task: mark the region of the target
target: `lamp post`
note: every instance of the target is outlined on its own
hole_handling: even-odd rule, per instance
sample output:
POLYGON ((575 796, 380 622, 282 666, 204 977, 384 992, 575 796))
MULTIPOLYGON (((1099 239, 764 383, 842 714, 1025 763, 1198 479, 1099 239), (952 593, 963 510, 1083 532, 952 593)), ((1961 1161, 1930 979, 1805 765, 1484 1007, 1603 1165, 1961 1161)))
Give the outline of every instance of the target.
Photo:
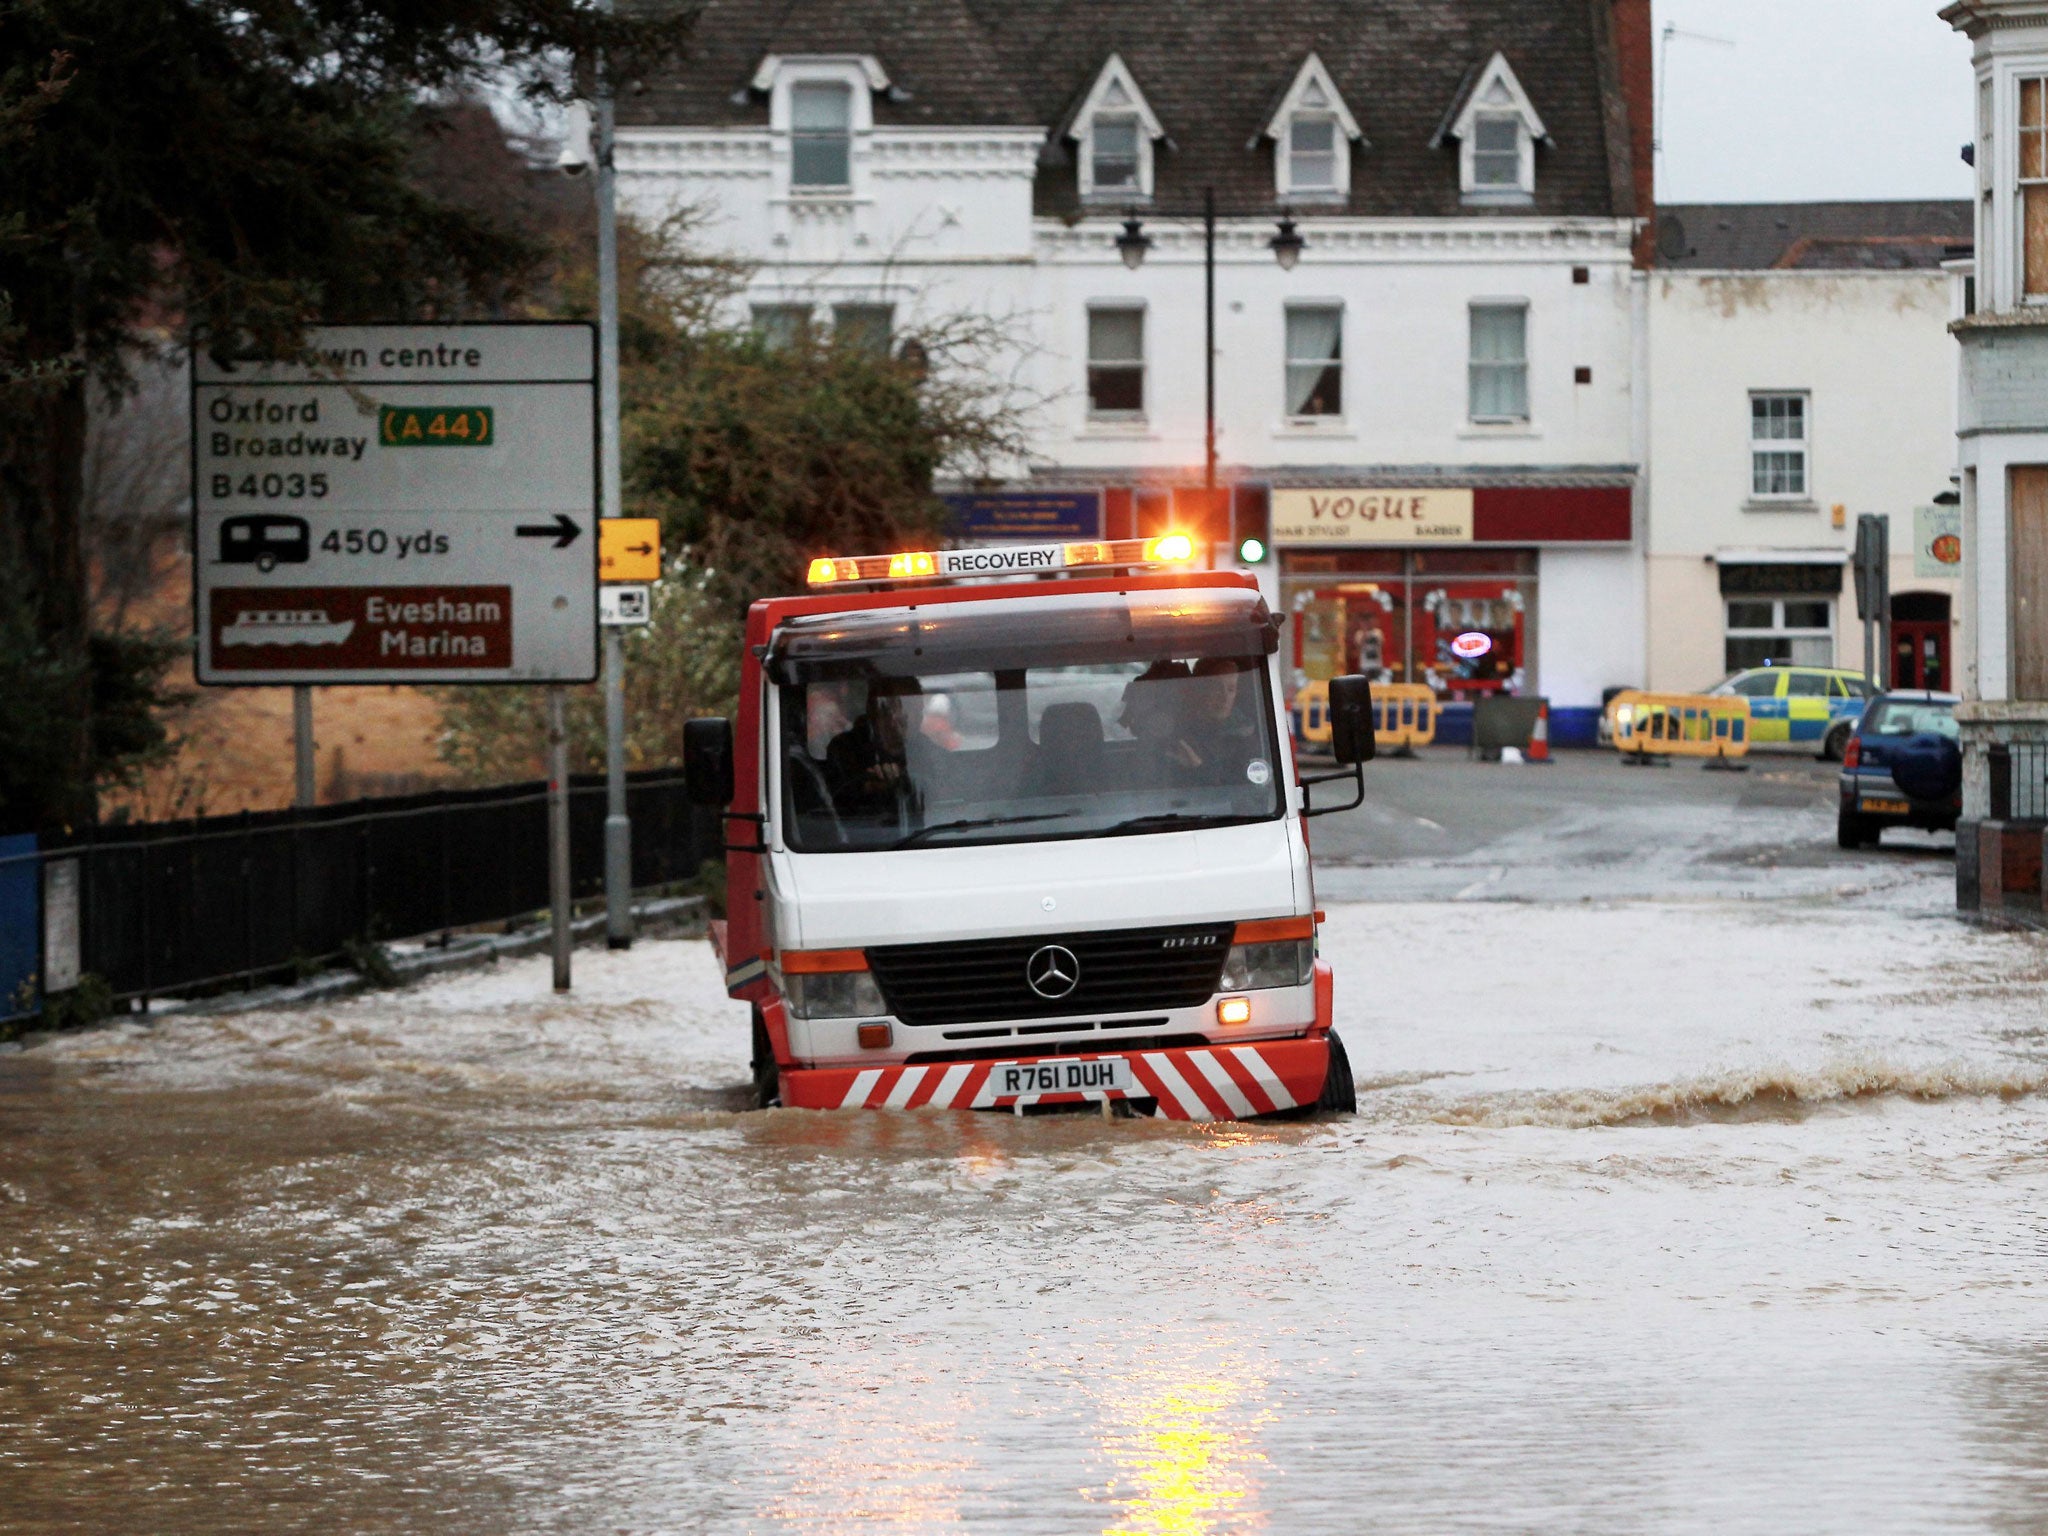
MULTIPOLYGON (((601 395, 601 516, 623 516, 620 430, 619 303, 616 206, 614 97, 609 76, 600 60, 597 124, 596 190, 597 194, 601 395)), ((603 675, 606 729, 607 812, 604 829, 604 876, 608 949, 629 948, 634 936, 631 895, 631 830, 625 780, 624 632, 617 626, 605 627, 603 675)))
MULTIPOLYGON (((1215 284, 1217 208, 1213 187, 1204 187, 1200 212, 1153 211, 1156 217, 1201 219, 1204 233, 1205 385, 1205 460, 1204 483, 1209 505, 1213 510, 1217 478, 1215 383, 1215 284)), ((1134 272, 1141 267, 1154 242, 1144 231, 1141 220, 1135 211, 1129 212, 1114 243, 1126 267, 1134 272)), ((1282 271, 1293 271, 1307 245, 1291 217, 1282 212, 1275 235, 1267 243, 1282 271)))

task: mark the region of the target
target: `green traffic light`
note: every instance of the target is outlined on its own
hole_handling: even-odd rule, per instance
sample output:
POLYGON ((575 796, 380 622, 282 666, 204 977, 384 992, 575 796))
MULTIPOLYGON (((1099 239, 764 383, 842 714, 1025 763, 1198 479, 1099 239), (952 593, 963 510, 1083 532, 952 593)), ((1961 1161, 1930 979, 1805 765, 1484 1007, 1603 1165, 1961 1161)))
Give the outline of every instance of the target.
POLYGON ((1241 562, 1248 565, 1262 563, 1266 557, 1268 552, 1263 541, 1255 537, 1248 537, 1241 542, 1238 551, 1241 562))

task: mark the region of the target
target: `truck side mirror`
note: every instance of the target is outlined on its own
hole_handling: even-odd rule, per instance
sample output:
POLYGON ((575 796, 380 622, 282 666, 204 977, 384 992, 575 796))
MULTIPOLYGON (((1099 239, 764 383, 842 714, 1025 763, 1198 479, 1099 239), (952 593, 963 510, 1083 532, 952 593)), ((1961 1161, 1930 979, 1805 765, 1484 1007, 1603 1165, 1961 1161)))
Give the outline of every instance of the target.
POLYGON ((1333 756, 1340 765, 1353 766, 1373 760, 1377 754, 1370 681, 1366 676, 1353 674, 1332 678, 1328 685, 1328 703, 1333 756))
POLYGON ((734 796, 734 752, 731 720, 721 717, 688 719, 684 724, 684 771, 686 796, 694 805, 722 808, 730 804, 734 796))

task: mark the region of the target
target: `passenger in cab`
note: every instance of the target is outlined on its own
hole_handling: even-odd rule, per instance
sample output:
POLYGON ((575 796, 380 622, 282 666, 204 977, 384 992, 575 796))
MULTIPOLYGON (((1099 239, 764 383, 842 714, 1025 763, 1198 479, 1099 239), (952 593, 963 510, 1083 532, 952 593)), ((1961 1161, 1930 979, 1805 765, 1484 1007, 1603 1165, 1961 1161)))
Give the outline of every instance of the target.
POLYGON ((1248 764, 1258 753, 1259 738, 1248 708, 1253 692, 1242 687, 1243 663, 1235 658, 1211 657, 1197 662, 1176 733, 1168 754, 1191 782, 1222 785, 1243 782, 1248 764))
POLYGON ((1191 675, 1187 663, 1163 658, 1150 664, 1144 671, 1125 685, 1117 722, 1148 752, 1162 758, 1170 758, 1179 727, 1180 702, 1191 675))

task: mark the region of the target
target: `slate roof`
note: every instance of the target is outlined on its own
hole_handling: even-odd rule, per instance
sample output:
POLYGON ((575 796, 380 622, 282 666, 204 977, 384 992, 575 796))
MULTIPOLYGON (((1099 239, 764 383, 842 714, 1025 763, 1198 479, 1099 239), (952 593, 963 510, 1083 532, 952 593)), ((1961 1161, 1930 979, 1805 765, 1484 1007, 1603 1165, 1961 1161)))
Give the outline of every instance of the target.
MULTIPOLYGON (((1370 144, 1354 149, 1348 212, 1380 216, 1628 215, 1626 124, 1606 22, 1608 0, 706 0, 689 60, 619 102, 621 125, 736 126, 766 123, 766 102, 746 87, 765 54, 857 53, 877 56, 896 89, 874 98, 877 125, 1056 127, 1115 52, 1128 64, 1172 142, 1157 146, 1155 204, 1189 206, 1211 185, 1225 209, 1262 213, 1276 207, 1270 142, 1248 149, 1308 51, 1319 53, 1370 144), (1552 135, 1538 150, 1534 209, 1475 209, 1460 204, 1456 146, 1431 147, 1431 139, 1462 84, 1497 51, 1505 54, 1552 135)), ((1035 194, 1040 212, 1062 214, 1079 206, 1071 143, 1049 144, 1035 194)))
POLYGON ((1965 200, 1847 201, 1777 204, 1666 204, 1659 208, 1657 265, 1680 270, 1933 270, 1955 249, 1970 247, 1974 236, 1972 203, 1965 200))

